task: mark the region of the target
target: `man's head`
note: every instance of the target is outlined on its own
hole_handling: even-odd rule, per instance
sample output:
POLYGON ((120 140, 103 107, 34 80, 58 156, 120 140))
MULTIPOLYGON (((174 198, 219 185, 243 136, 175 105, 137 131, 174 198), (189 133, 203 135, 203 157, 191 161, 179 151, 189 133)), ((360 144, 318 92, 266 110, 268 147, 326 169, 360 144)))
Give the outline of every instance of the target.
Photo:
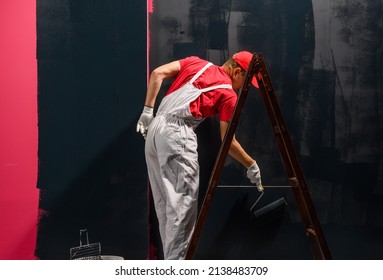
MULTIPOLYGON (((251 62, 253 55, 253 54, 247 51, 240 51, 242 52, 235 53, 232 57, 233 60, 241 67, 244 72, 246 72, 251 62)), ((252 83, 256 88, 258 88, 258 84, 256 78, 254 77, 253 76, 252 83)))

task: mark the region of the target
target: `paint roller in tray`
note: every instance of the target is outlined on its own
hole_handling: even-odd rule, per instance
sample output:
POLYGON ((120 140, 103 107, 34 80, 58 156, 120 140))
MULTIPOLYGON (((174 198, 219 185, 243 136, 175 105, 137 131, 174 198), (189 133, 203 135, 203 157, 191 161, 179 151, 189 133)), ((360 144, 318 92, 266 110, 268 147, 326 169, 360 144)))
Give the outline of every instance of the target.
MULTIPOLYGON (((255 209, 264 194, 264 189, 273 188, 292 188, 292 186, 286 185, 282 185, 280 186, 262 186, 262 188, 258 188, 260 195, 250 209, 250 211, 255 218, 260 218, 265 216, 274 214, 284 210, 286 208, 287 204, 286 200, 282 197, 278 199, 273 202, 266 205, 256 210, 255 209)), ((223 188, 255 188, 254 185, 246 186, 233 186, 221 185, 218 187, 223 188)))

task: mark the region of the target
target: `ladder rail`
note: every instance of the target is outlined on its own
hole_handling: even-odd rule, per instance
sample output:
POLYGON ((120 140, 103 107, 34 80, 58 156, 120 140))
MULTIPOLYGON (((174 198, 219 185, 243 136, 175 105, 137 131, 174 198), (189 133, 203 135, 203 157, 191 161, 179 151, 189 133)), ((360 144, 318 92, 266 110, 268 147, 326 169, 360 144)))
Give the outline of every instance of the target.
POLYGON ((261 54, 255 54, 256 58, 256 78, 258 82, 260 91, 275 135, 280 154, 284 164, 285 170, 288 176, 290 185, 295 187, 293 191, 297 204, 300 215, 311 244, 313 254, 316 259, 331 259, 330 251, 325 240, 323 232, 307 187, 307 184, 293 145, 286 125, 268 73, 266 65, 261 54))

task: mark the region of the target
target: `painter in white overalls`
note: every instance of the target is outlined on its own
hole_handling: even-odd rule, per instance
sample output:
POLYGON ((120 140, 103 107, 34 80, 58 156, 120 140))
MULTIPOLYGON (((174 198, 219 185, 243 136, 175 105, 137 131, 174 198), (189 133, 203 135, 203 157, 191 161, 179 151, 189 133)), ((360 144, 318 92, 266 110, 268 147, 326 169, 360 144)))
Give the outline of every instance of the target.
POLYGON ((197 149, 197 139, 194 130, 204 119, 194 117, 190 111, 190 103, 199 97, 202 93, 219 88, 233 88, 228 84, 199 89, 194 86, 193 82, 212 64, 208 62, 192 79, 179 89, 164 97, 160 105, 156 116, 150 124, 148 129, 145 148, 146 161, 157 215, 164 254, 164 259, 184 259, 188 244, 193 232, 197 216, 197 203, 199 183, 199 167, 197 149))

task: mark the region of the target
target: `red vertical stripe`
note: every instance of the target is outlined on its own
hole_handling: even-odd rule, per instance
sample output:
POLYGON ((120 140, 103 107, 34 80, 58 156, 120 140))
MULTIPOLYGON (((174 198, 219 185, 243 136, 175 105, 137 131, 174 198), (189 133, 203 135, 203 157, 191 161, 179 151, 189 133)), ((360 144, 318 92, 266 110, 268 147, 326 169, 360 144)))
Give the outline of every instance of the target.
POLYGON ((148 13, 153 13, 153 0, 148 0, 147 4, 148 2, 148 13))
POLYGON ((37 73, 36 50, 36 0, 13 0, 11 1, 0 1, 0 129, 1 133, 0 142, 0 259, 34 259, 37 220, 38 200, 38 191, 36 187, 37 173, 37 73))
POLYGON ((149 82, 150 72, 150 34, 150 16, 153 12, 153 0, 147 0, 147 79, 149 82))

